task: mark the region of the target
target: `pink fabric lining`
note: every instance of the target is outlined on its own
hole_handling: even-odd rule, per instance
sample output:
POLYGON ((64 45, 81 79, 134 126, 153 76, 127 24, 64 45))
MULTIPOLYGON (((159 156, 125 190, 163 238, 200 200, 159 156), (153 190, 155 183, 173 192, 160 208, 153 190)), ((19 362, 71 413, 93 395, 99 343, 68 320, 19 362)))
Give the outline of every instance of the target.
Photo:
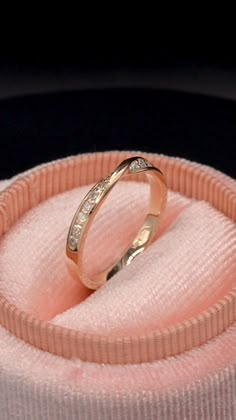
MULTIPOLYGON (((145 333, 154 329, 170 326, 197 315, 219 300, 235 286, 236 262, 236 245, 235 222, 203 200, 197 201, 172 190, 169 193, 167 209, 160 225, 156 240, 148 250, 96 292, 89 292, 72 278, 63 257, 66 235, 71 218, 79 202, 90 186, 84 186, 53 196, 24 214, 0 241, 0 292, 18 307, 40 319, 49 320, 54 324, 92 333, 100 333, 117 336, 126 334, 145 333)), ((236 329, 233 323, 225 332, 203 345, 174 357, 149 363, 113 366, 83 362, 77 359, 68 360, 39 350, 16 338, 0 327, 0 405, 3 409, 4 420, 9 418, 58 419, 109 419, 114 418, 167 419, 236 418, 235 355, 236 329)), ((132 236, 144 214, 148 190, 146 184, 132 182, 120 184, 97 220, 88 242, 85 264, 92 272, 110 258, 124 246, 125 232, 132 236)), ((236 182, 209 167, 208 173, 217 176, 220 182, 230 186, 236 193, 236 182)), ((186 185, 186 192, 193 186, 189 179, 186 185)))

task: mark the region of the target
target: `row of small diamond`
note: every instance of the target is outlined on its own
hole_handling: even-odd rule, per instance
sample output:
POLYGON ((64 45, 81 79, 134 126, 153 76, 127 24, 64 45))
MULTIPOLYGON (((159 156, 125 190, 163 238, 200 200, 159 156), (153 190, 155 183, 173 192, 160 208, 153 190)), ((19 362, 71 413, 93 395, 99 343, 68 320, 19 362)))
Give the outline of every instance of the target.
POLYGON ((96 204, 97 200, 105 189, 106 188, 106 184, 108 181, 108 177, 106 179, 98 183, 89 193, 86 199, 83 204, 79 207, 77 216, 75 219, 74 224, 71 229, 71 233, 69 237, 69 241, 68 246, 73 251, 77 250, 77 246, 83 229, 87 221, 90 214, 94 208, 95 204, 96 204))
MULTIPOLYGON (((110 175, 108 177, 99 182, 89 193, 86 199, 83 204, 79 207, 77 216, 73 225, 70 230, 70 234, 68 244, 69 248, 73 251, 77 250, 78 243, 82 233, 82 231, 87 221, 90 214, 94 207, 97 200, 101 194, 106 188, 106 186, 109 181, 110 175)), ((129 167, 130 172, 134 173, 147 167, 151 167, 153 165, 145 159, 141 158, 137 158, 132 161, 129 167)))
POLYGON ((129 167, 130 171, 131 172, 133 173, 138 171, 147 167, 151 167, 152 165, 151 163, 146 160, 142 158, 138 158, 131 162, 131 163, 129 167))

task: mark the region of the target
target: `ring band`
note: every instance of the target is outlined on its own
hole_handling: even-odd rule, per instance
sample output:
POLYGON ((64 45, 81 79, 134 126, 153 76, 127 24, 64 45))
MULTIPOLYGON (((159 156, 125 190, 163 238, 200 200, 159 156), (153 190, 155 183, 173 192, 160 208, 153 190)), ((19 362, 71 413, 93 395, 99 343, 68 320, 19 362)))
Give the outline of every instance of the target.
POLYGON ((66 247, 66 255, 69 259, 83 284, 90 289, 96 290, 117 272, 132 262, 134 258, 147 248, 156 231, 158 219, 166 206, 167 196, 167 187, 164 175, 161 170, 154 166, 144 158, 137 156, 126 159, 121 162, 119 166, 108 176, 95 184, 82 201, 73 218, 68 233, 66 247), (88 277, 82 268, 82 259, 84 244, 88 230, 94 218, 110 192, 117 182, 126 175, 134 175, 142 172, 148 179, 150 186, 150 193, 149 210, 143 224, 126 252, 116 264, 108 267, 103 271, 92 278, 88 277))

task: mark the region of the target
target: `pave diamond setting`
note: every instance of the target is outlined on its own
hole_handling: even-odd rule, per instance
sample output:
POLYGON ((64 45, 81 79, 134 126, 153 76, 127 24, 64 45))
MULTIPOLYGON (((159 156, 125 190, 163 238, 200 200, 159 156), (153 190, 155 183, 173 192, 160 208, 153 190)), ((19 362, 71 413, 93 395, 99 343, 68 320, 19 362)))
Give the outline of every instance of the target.
POLYGON ((79 242, 81 238, 83 230, 91 212, 92 212, 94 208, 102 194, 106 190, 109 180, 110 176, 97 183, 95 186, 88 194, 85 201, 80 206, 77 211, 77 215, 75 218, 74 223, 71 227, 70 231, 70 235, 68 241, 68 246, 71 251, 77 251, 78 249, 79 242))
POLYGON ((93 206, 93 204, 88 201, 85 201, 85 202, 82 208, 83 212, 88 213, 92 210, 93 206))
POLYGON ((85 213, 81 211, 80 211, 78 215, 77 221, 79 222, 77 223, 83 223, 85 222, 87 218, 85 213))
POLYGON ((73 233, 75 236, 79 236, 81 232, 82 228, 82 227, 81 225, 75 224, 73 227, 73 233))
POLYGON ((141 158, 138 158, 134 160, 130 163, 129 169, 131 173, 135 173, 139 171, 148 167, 152 167, 152 164, 145 159, 141 158))
POLYGON ((69 238, 69 248, 74 251, 77 249, 78 239, 78 238, 73 235, 72 234, 69 238))
POLYGON ((94 204, 99 196, 100 196, 100 191, 98 191, 94 190, 89 194, 88 199, 91 204, 94 204))

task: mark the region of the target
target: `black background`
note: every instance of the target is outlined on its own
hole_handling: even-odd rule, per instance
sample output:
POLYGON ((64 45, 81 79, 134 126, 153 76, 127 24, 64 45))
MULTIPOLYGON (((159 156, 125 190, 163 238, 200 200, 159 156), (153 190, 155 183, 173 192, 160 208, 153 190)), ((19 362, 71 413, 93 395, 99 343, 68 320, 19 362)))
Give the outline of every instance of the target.
MULTIPOLYGON (((72 154, 102 150, 122 149, 148 151, 183 157, 213 166, 236 178, 236 105, 234 101, 200 94, 175 91, 169 89, 133 88, 126 85, 126 87, 73 90, 66 92, 47 93, 46 87, 44 93, 0 99, 0 143, 1 147, 0 166, 0 178, 5 178, 43 162, 72 154)), ((26 78, 35 77, 39 79, 42 71, 51 76, 59 74, 74 75, 78 78, 86 76, 91 82, 101 75, 109 75, 111 82, 114 74, 119 78, 119 72, 139 75, 145 84, 148 72, 167 71, 174 79, 176 73, 193 74, 199 69, 209 69, 213 72, 219 70, 230 71, 231 75, 236 71, 236 61, 230 46, 219 46, 205 45, 200 48, 193 46, 190 51, 188 47, 148 48, 147 46, 124 49, 117 47, 112 50, 99 48, 80 48, 75 56, 72 49, 62 48, 54 49, 52 55, 49 51, 25 49, 11 55, 0 55, 0 76, 4 80, 7 74, 9 81, 22 75, 26 78)))

